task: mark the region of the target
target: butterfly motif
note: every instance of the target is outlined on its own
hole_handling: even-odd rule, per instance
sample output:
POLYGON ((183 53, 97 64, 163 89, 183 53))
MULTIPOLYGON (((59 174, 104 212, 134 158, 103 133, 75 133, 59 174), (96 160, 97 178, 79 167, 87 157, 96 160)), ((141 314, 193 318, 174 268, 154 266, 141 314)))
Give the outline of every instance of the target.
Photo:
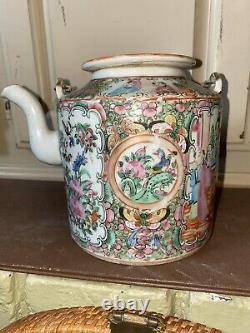
POLYGON ((150 229, 157 229, 159 226, 161 221, 168 216, 170 212, 168 209, 164 208, 158 210, 153 212, 148 213, 146 212, 140 212, 137 210, 132 209, 128 208, 121 208, 121 212, 120 212, 124 219, 128 222, 128 226, 132 229, 139 228, 145 226, 149 228, 150 229))

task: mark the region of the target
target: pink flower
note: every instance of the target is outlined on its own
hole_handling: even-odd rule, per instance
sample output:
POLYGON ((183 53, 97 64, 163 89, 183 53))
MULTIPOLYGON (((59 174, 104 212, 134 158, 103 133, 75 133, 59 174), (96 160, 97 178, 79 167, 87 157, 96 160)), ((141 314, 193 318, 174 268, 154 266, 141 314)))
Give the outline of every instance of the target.
POLYGON ((123 104, 125 105, 116 105, 114 109, 115 112, 120 115, 124 114, 129 109, 129 105, 127 104, 123 104))
POLYGON ((106 114, 101 104, 97 101, 90 101, 89 100, 88 105, 89 110, 95 109, 93 110, 95 110, 100 114, 102 121, 105 121, 106 119, 106 114))
POLYGON ((107 209, 111 207, 111 204, 108 202, 104 202, 103 206, 104 206, 105 209, 107 209))
POLYGON ((178 112, 182 112, 185 111, 185 105, 183 103, 179 103, 175 105, 176 109, 178 112))
POLYGON ((157 112, 156 106, 157 108, 157 106, 155 102, 143 102, 141 106, 143 111, 143 115, 146 117, 150 117, 150 118, 154 117, 157 112))
POLYGON ((77 194, 81 196, 83 196, 83 191, 81 189, 80 182, 77 180, 71 180, 70 185, 71 190, 77 194))
POLYGON ((147 228, 146 228, 137 233, 136 245, 128 250, 129 253, 139 259, 141 259, 145 258, 146 255, 149 255, 153 253, 153 251, 151 247, 150 246, 150 239, 151 231, 147 228))
POLYGON ((121 243, 121 239, 119 238, 117 238, 115 244, 114 243, 114 247, 116 250, 120 250, 122 248, 121 243))
POLYGON ((121 248, 121 244, 116 244, 115 247, 116 250, 120 250, 121 248))
POLYGON ((123 167, 123 171, 124 173, 128 173, 129 171, 133 170, 135 177, 142 179, 145 177, 145 171, 144 167, 141 162, 137 161, 128 161, 123 167))
POLYGON ((75 196, 74 196, 70 198, 70 208, 72 212, 75 217, 80 219, 84 218, 84 211, 81 205, 75 196))
POLYGON ((122 223, 118 225, 118 229, 121 231, 123 231, 125 228, 124 223, 123 225, 122 223))
POLYGON ((146 255, 148 255, 152 254, 153 250, 148 246, 142 247, 138 246, 140 247, 130 248, 128 251, 129 253, 139 259, 141 259, 145 258, 146 255))
POLYGON ((106 212, 106 218, 105 222, 110 223, 114 220, 114 214, 113 210, 109 209, 107 209, 106 212))

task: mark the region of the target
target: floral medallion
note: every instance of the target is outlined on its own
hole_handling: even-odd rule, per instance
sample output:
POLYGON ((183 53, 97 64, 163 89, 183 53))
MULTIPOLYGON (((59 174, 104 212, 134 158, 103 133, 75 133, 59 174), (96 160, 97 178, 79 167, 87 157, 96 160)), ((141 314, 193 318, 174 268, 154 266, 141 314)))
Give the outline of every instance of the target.
POLYGON ((113 189, 120 200, 129 206, 140 209, 157 209, 165 207, 178 190, 183 178, 183 168, 182 159, 178 148, 169 140, 161 136, 157 136, 148 134, 137 135, 124 140, 114 149, 110 157, 109 166, 110 183, 113 189))

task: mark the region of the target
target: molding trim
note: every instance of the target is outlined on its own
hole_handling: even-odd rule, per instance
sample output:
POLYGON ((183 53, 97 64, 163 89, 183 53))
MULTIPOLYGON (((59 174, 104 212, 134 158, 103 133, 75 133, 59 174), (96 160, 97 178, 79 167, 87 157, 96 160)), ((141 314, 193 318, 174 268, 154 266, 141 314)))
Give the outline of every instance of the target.
POLYGON ((241 187, 243 188, 250 187, 250 173, 225 173, 224 175, 220 175, 219 178, 219 185, 223 187, 237 187, 237 188, 241 187))
POLYGON ((31 33, 32 39, 33 48, 36 74, 39 94, 43 101, 44 101, 50 110, 52 106, 51 97, 49 70, 48 56, 46 39, 45 28, 45 23, 43 9, 43 4, 42 0, 27 0, 31 33))
POLYGON ((222 0, 209 0, 205 1, 197 0, 195 2, 195 16, 194 33, 194 37, 193 56, 199 59, 203 59, 203 64, 199 69, 193 70, 193 78, 199 82, 209 79, 208 78, 211 74, 216 71, 217 62, 219 49, 221 40, 222 18, 222 0))
POLYGON ((29 167, 25 166, 19 167, 11 165, 8 165, 4 166, 0 166, 0 178, 16 179, 37 180, 58 181, 63 181, 63 168, 53 167, 35 168, 31 166, 29 167))

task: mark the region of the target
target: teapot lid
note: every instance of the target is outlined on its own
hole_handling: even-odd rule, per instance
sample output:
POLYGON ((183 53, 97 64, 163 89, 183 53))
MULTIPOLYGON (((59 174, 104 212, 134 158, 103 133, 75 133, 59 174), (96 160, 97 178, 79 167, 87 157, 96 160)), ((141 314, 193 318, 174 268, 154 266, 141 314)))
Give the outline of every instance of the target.
POLYGON ((112 56, 98 58, 92 59, 82 64, 82 69, 89 72, 93 72, 104 69, 117 67, 128 66, 159 66, 166 67, 179 68, 183 70, 187 70, 193 68, 196 64, 196 59, 192 57, 187 56, 178 54, 164 53, 140 53, 136 54, 128 54, 112 56))
POLYGON ((196 64, 196 59, 191 57, 177 54, 157 53, 141 53, 139 54, 128 54, 92 59, 82 64, 82 69, 89 72, 92 72, 92 80, 96 79, 120 77, 139 76, 186 76, 186 70, 193 68, 196 64))

